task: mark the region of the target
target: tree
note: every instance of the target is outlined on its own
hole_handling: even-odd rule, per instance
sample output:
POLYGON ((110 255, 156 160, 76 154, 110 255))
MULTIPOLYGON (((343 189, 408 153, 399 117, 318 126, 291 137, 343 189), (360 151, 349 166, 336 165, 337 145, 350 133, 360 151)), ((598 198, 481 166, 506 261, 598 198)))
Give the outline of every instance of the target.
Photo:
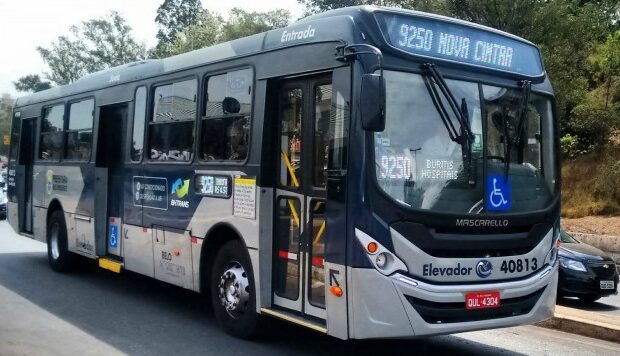
POLYGON ((167 54, 172 55, 179 54, 204 47, 213 45, 222 42, 228 41, 273 29, 288 26, 290 15, 289 11, 281 9, 265 12, 248 12, 238 8, 233 8, 230 13, 227 21, 217 14, 212 14, 205 10, 201 14, 198 19, 196 25, 191 25, 187 27, 177 35, 174 42, 167 49, 167 54))
POLYGON ((218 15, 214 15, 205 10, 199 16, 197 24, 188 26, 176 36, 175 40, 168 49, 168 55, 184 53, 193 50, 213 45, 219 42, 221 34, 221 29, 224 22, 223 18, 218 15))
POLYGON ((201 0, 166 0, 158 7, 155 22, 160 26, 157 35, 158 43, 151 55, 158 58, 165 57, 169 54, 170 48, 176 40, 178 34, 190 26, 199 26, 204 16, 201 0))
POLYGON ((220 41, 224 42, 277 28, 285 27, 289 24, 290 14, 289 10, 279 9, 266 12, 248 12, 239 8, 233 8, 229 14, 229 20, 223 24, 220 41))
POLYGON ((52 86, 49 81, 43 81, 38 74, 30 74, 32 75, 27 75, 20 78, 15 82, 13 83, 16 89, 21 92, 38 92, 44 90, 50 89, 52 86))
MULTIPOLYGON (((7 95, 3 95, 0 99, 0 139, 3 139, 4 136, 10 134, 11 121, 12 109, 12 99, 7 95)), ((5 145, 1 140, 0 143, 0 155, 6 156, 8 153, 9 146, 5 145)))
POLYGON ((484 1, 476 0, 447 0, 445 3, 445 10, 448 15, 472 22, 485 25, 491 27, 521 36, 526 37, 532 26, 532 19, 535 13, 546 3, 540 0, 521 0, 517 1, 505 0, 488 0, 484 1))
POLYGON ((69 35, 61 36, 49 48, 37 47, 38 52, 51 70, 44 75, 55 84, 62 85, 73 82, 86 74, 146 58, 146 50, 144 44, 137 43, 131 34, 131 28, 126 21, 118 12, 113 11, 104 17, 83 22, 80 26, 71 26, 69 35))
POLYGON ((604 107, 607 109, 609 105, 612 82, 614 78, 620 75, 620 30, 619 30, 608 36, 607 40, 597 47, 594 53, 590 58, 590 61, 593 65, 596 73, 601 80, 605 82, 604 107))

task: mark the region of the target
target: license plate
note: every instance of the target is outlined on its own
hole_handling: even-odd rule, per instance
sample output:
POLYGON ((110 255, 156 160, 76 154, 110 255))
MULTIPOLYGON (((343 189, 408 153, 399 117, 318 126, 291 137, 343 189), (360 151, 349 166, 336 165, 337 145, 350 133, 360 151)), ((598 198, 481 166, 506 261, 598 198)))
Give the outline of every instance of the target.
POLYGON ((500 306, 500 295, 499 291, 490 291, 486 292, 480 292, 468 293, 465 297, 466 309, 477 309, 496 308, 500 306))
POLYGON ((600 289, 614 289, 614 281, 600 281, 600 289))

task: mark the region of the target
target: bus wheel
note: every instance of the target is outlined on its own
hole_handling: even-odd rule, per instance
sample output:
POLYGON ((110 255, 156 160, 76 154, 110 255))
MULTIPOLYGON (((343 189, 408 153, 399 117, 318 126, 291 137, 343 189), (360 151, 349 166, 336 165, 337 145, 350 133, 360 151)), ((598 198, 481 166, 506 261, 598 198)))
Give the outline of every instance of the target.
POLYGON ((211 300, 215 316, 221 327, 229 334, 242 338, 251 338, 255 336, 259 328, 259 316, 256 312, 256 293, 251 264, 244 247, 239 241, 230 241, 223 245, 218 252, 215 259, 210 280, 211 300))
POLYGON ((73 262, 73 257, 67 248, 67 231, 63 212, 60 210, 55 210, 51 215, 48 222, 47 231, 47 244, 48 260, 52 269, 57 272, 66 272, 71 269, 73 262))

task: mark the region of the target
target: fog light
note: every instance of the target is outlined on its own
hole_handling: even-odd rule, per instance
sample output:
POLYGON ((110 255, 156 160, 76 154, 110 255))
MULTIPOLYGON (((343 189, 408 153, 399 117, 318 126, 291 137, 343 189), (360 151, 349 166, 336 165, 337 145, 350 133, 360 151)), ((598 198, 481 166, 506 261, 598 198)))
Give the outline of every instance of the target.
POLYGON ((388 259, 387 254, 385 253, 381 253, 377 255, 376 260, 376 264, 379 268, 383 268, 386 266, 388 259))

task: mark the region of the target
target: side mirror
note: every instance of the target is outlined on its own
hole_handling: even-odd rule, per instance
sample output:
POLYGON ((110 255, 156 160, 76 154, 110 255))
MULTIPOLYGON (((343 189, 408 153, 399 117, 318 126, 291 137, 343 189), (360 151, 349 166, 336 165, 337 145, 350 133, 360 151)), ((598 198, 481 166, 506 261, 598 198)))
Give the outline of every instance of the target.
POLYGON ((385 81, 383 76, 378 74, 364 74, 362 78, 360 99, 360 103, 359 107, 361 112, 362 124, 364 130, 375 132, 382 132, 385 128, 385 81))

